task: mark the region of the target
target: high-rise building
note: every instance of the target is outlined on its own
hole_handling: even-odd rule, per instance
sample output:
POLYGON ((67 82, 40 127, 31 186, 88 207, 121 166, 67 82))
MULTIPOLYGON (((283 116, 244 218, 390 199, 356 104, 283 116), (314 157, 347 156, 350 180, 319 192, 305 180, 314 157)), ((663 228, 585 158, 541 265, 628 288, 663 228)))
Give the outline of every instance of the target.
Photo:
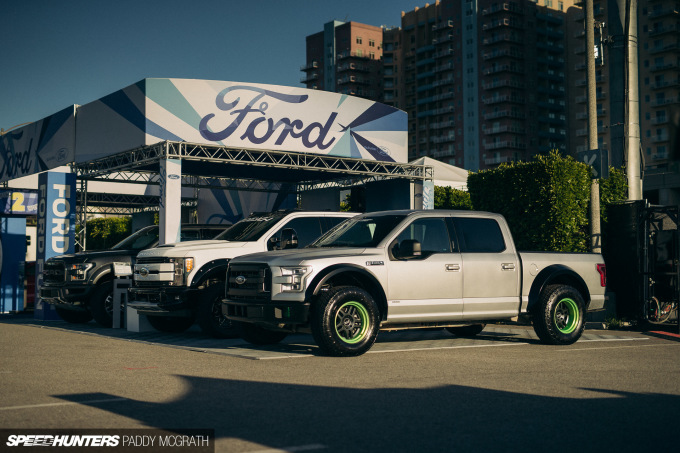
POLYGON ((305 74, 301 81, 307 88, 338 92, 378 101, 382 99, 382 80, 383 28, 354 22, 332 21, 324 25, 324 31, 306 37, 306 64, 301 69, 305 74))
MULTIPOLYGON (((401 26, 397 28, 380 28, 334 22, 326 25, 323 33, 307 37, 307 66, 303 67, 307 87, 359 94, 358 88, 369 89, 367 85, 338 84, 330 77, 323 83, 324 74, 339 74, 332 56, 339 62, 343 52, 356 55, 347 70, 356 70, 358 63, 376 61, 366 57, 365 48, 357 58, 356 33, 345 39, 341 27, 375 31, 374 41, 383 43, 381 69, 371 73, 383 81, 372 85, 370 97, 408 112, 409 159, 428 156, 471 170, 490 168, 507 161, 530 159, 533 155, 556 149, 575 157, 588 149, 588 124, 585 31, 581 0, 438 0, 402 14, 401 26), (331 51, 342 40, 343 46, 331 51)), ((680 205, 680 0, 638 0, 639 104, 641 150, 645 166, 644 195, 654 203, 680 205)), ((626 44, 624 0, 594 0, 596 59, 596 88, 598 147, 608 158, 605 162, 616 167, 625 165, 626 109, 626 44)))
POLYGON ((395 82, 385 88, 384 101, 409 112, 409 157, 413 159, 426 155, 472 170, 489 168, 508 161, 529 159, 532 155, 557 149, 567 153, 566 9, 574 3, 548 0, 543 7, 529 0, 502 2, 495 0, 442 0, 403 14, 400 32, 391 31, 384 52, 385 61, 392 66, 389 71, 395 82))
POLYGON ((639 86, 641 146, 646 168, 643 190, 652 203, 667 204, 680 204, 680 1, 664 0, 640 0, 638 7, 639 86))

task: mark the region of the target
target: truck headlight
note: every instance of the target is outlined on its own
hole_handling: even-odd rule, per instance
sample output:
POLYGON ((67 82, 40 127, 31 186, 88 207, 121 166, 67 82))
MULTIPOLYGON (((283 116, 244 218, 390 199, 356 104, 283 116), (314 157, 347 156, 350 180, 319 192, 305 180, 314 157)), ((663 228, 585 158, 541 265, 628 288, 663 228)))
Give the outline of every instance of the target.
POLYGON ((170 258, 169 262, 173 263, 174 267, 174 277, 173 281, 170 285, 176 285, 181 286, 187 284, 186 279, 191 272, 194 268, 194 257, 189 257, 187 258, 170 258))
POLYGON ((88 270, 94 266, 94 263, 79 263, 77 264, 73 264, 66 267, 67 274, 70 281, 83 281, 87 279, 87 274, 88 270))
POLYGON ((311 267, 307 266, 298 266, 294 267, 281 267, 281 276, 273 278, 273 282, 281 285, 281 292, 299 292, 304 290, 306 277, 311 271, 311 267))

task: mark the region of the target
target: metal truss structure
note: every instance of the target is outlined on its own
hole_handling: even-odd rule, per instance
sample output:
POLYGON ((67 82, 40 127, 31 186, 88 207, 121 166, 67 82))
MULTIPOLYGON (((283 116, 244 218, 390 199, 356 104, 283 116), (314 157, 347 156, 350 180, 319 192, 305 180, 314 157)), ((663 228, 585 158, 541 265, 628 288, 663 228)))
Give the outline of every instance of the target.
MULTIPOLYGON (((405 179, 413 181, 433 180, 433 167, 427 166, 305 153, 268 150, 258 150, 181 142, 165 141, 81 163, 71 164, 72 171, 80 182, 78 205, 78 222, 80 226, 76 242, 84 248, 86 235, 85 222, 88 213, 126 214, 158 209, 158 197, 115 194, 88 194, 87 181, 101 181, 144 184, 160 184, 159 174, 160 162, 165 159, 178 159, 182 161, 182 186, 197 189, 214 189, 286 193, 295 193, 324 188, 345 188, 388 179, 405 179)), ((183 200, 183 205, 194 206, 198 197, 191 200, 183 200)))

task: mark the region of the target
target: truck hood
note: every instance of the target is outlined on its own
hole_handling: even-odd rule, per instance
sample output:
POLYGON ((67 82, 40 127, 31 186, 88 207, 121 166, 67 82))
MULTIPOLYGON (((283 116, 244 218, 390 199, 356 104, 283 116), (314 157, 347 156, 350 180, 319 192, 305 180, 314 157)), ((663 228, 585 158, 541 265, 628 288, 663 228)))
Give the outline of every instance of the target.
POLYGON ((78 262, 82 263, 89 262, 96 262, 98 259, 103 258, 107 261, 111 261, 111 258, 116 257, 132 257, 136 255, 138 251, 130 250, 102 250, 98 251, 87 251, 70 254, 59 255, 50 259, 73 262, 78 262))
POLYGON ((139 253, 137 257, 167 256, 178 257, 183 256, 201 251, 207 251, 219 249, 235 249, 249 246, 253 247, 258 243, 254 242, 234 242, 222 240, 202 240, 200 241, 192 241, 168 244, 145 250, 139 253))
POLYGON ((295 264, 320 259, 327 259, 340 258, 348 256, 355 256, 364 255, 367 250, 366 248, 305 248, 303 249, 297 249, 273 251, 250 254, 235 258, 232 262, 255 262, 253 261, 275 263, 278 265, 295 264))

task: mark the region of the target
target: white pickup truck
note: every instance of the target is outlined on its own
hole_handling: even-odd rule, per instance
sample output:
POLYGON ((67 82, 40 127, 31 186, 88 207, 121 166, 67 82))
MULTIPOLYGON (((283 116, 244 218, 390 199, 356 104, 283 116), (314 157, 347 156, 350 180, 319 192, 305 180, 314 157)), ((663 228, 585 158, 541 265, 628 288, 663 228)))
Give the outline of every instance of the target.
POLYGON ((443 327, 458 336, 475 336, 488 322, 507 320, 520 316, 529 316, 540 341, 550 344, 571 344, 579 339, 584 330, 586 311, 604 309, 606 274, 603 258, 598 254, 574 253, 533 253, 517 252, 507 223, 501 215, 481 212, 431 210, 427 211, 392 211, 368 213, 347 220, 304 249, 275 251, 238 257, 230 261, 227 276, 227 294, 222 306, 225 316, 236 322, 244 339, 257 345, 280 342, 290 332, 311 332, 316 343, 324 353, 335 356, 363 355, 373 345, 380 330, 443 327))
POLYGON ((227 264, 231 258, 244 254, 270 250, 295 248, 309 244, 318 237, 355 213, 319 211, 278 211, 270 213, 256 213, 238 222, 212 240, 195 241, 189 246, 185 243, 168 244, 142 251, 137 255, 133 278, 133 287, 129 289, 128 306, 137 310, 139 314, 147 315, 151 326, 162 331, 178 332, 189 328, 197 319, 202 330, 215 337, 235 337, 231 322, 222 316, 221 303, 225 290, 225 278, 227 264))

